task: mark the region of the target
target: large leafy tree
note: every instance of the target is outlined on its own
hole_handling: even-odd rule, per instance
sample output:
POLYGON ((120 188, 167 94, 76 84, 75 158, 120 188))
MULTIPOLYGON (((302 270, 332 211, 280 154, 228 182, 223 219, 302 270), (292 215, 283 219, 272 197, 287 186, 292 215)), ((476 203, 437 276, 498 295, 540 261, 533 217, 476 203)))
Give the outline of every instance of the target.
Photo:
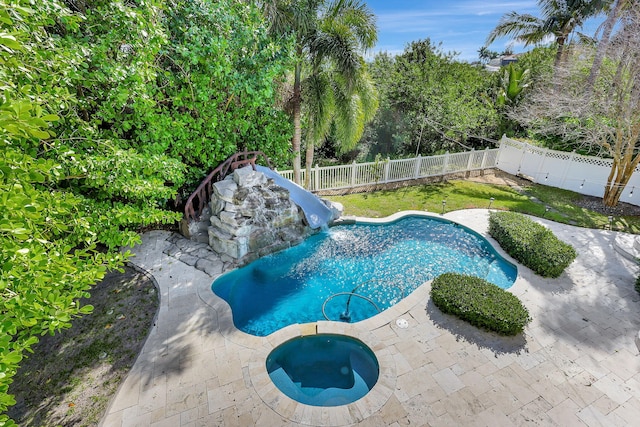
POLYGON ((294 129, 292 141, 294 180, 300 184, 301 150, 303 134, 307 145, 307 168, 312 164, 314 146, 327 136, 333 123, 339 143, 345 150, 351 148, 360 138, 366 121, 371 118, 377 107, 375 90, 367 73, 363 55, 365 50, 372 47, 377 39, 374 16, 365 4, 358 0, 336 0, 332 1, 302 0, 294 1, 274 0, 263 2, 263 12, 271 25, 272 33, 279 35, 290 35, 295 41, 296 60, 293 72, 293 86, 290 106, 294 129), (303 122, 306 126, 303 132, 303 122))
POLYGON ((498 38, 508 36, 522 42, 527 46, 541 43, 551 36, 557 45, 557 50, 555 64, 560 64, 564 57, 565 45, 574 31, 582 26, 585 20, 602 12, 608 2, 607 0, 538 0, 541 16, 539 17, 529 14, 521 14, 513 10, 503 15, 497 25, 489 34, 485 44, 488 46, 498 38))
POLYGON ((240 0, 203 1, 149 0, 138 5, 128 2, 97 0, 72 1, 76 14, 84 17, 76 31, 67 31, 65 39, 69 50, 83 51, 84 58, 70 78, 70 84, 80 96, 73 115, 73 126, 63 126, 65 131, 73 127, 82 130, 88 145, 133 150, 146 159, 164 155, 186 165, 186 177, 166 179, 173 188, 184 186, 186 193, 221 161, 236 151, 260 148, 281 164, 289 160, 288 147, 291 130, 285 113, 276 106, 276 81, 282 77, 290 59, 289 45, 272 41, 258 7, 240 0))
POLYGON ((383 77, 391 82, 387 94, 393 107, 404 117, 402 129, 398 129, 396 139, 402 141, 404 154, 431 154, 446 150, 459 150, 486 146, 487 142, 484 138, 495 138, 499 123, 499 119, 493 99, 491 82, 493 78, 490 73, 480 67, 456 61, 455 54, 445 54, 428 39, 410 43, 402 54, 396 57, 390 73, 383 77))
MULTIPOLYGON (((290 60, 287 44, 277 45, 269 38, 261 14, 251 3, 235 0, 185 2, 161 0, 130 1, 106 0, 0 0, 0 241, 0 414, 14 403, 8 388, 20 362, 41 335, 69 327, 73 318, 91 311, 91 306, 80 306, 79 300, 108 270, 120 267, 129 255, 119 248, 139 242, 139 229, 177 221, 182 215, 170 209, 179 188, 214 165, 231 150, 260 147, 276 158, 287 159, 290 131, 287 117, 276 107, 275 83, 290 60), (197 27, 189 25, 189 15, 200 20, 197 27)), ((13 425, 6 415, 1 414, 0 425, 13 425)))
POLYGON ((28 35, 25 51, 20 53, 20 59, 28 66, 10 69, 10 80, 19 88, 29 87, 37 92, 37 101, 59 116, 47 137, 40 136, 42 141, 30 151, 34 155, 55 161, 61 165, 61 175, 56 187, 83 198, 82 209, 101 242, 111 247, 135 243, 139 239, 136 230, 142 226, 176 221, 180 216, 167 209, 167 202, 175 198, 176 188, 184 182, 184 165, 180 158, 171 158, 162 153, 147 154, 131 138, 139 126, 137 112, 154 103, 150 91, 155 83, 156 75, 155 59, 166 40, 162 25, 157 25, 162 4, 161 0, 151 0, 139 6, 102 0, 69 2, 70 7, 57 0, 39 1, 32 15, 35 29, 28 35))
POLYGON ((606 206, 615 206, 640 160, 640 57, 637 53, 637 47, 640 43, 640 6, 636 5, 630 9, 622 27, 612 39, 603 59, 603 65, 593 85, 589 81, 590 62, 595 54, 595 48, 584 46, 572 53, 566 68, 556 71, 554 78, 545 84, 539 84, 527 102, 513 112, 513 116, 532 131, 545 137, 559 138, 568 143, 570 149, 592 150, 613 159, 612 168, 604 186, 603 200, 606 206))
POLYGON ((291 127, 285 112, 276 107, 276 85, 292 62, 289 40, 275 41, 269 37, 265 23, 259 9, 237 0, 175 2, 164 14, 168 43, 161 48, 157 57, 156 81, 150 91, 154 104, 136 112, 140 116, 131 138, 139 144, 142 151, 157 154, 167 153, 172 157, 181 159, 189 168, 189 180, 200 179, 226 158, 237 151, 258 149, 264 151, 277 163, 288 162, 291 127))
MULTIPOLYGON (((9 386, 21 360, 42 335, 70 327, 73 318, 91 311, 91 306, 81 306, 79 302, 91 285, 102 278, 106 270, 120 266, 128 255, 115 250, 103 252, 97 250, 99 225, 91 223, 85 210, 87 198, 59 189, 66 171, 60 163, 42 156, 42 152, 54 134, 50 125, 61 117, 52 113, 46 92, 32 84, 51 62, 48 49, 55 45, 43 27, 51 22, 48 7, 65 9, 60 4, 52 2, 32 8, 30 4, 0 0, 0 134, 0 262, 0 401, 0 425, 7 426, 15 425, 4 412, 16 402, 9 392, 9 386)), ((60 19, 71 16, 61 12, 60 19)), ((61 97, 60 104, 69 98, 61 97)))

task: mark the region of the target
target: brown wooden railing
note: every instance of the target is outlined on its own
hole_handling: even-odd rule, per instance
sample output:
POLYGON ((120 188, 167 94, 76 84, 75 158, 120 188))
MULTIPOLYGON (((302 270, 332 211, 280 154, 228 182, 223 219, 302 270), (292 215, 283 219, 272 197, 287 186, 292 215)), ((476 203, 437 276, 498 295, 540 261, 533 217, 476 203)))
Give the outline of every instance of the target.
POLYGON ((213 183, 221 180, 236 169, 250 164, 255 169, 256 160, 262 158, 268 167, 272 167, 270 160, 263 152, 257 151, 246 151, 234 154, 213 170, 201 183, 194 192, 187 200, 184 211, 186 220, 198 220, 204 208, 211 198, 213 183))

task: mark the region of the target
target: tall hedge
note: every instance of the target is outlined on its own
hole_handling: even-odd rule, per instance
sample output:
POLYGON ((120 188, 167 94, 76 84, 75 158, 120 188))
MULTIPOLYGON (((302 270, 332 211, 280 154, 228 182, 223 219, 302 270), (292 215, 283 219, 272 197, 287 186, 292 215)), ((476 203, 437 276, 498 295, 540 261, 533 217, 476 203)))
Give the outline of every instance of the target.
POLYGON ((561 241, 547 228, 520 214, 512 212, 491 212, 489 222, 489 233, 508 254, 543 277, 558 277, 573 261, 577 255, 575 249, 570 245, 561 241))

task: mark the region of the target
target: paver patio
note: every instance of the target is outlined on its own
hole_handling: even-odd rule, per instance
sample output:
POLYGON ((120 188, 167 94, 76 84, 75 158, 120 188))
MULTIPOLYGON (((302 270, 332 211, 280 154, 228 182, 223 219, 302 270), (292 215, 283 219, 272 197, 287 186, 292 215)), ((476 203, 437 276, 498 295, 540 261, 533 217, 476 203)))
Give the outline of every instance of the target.
MULTIPOLYGON (((145 346, 102 420, 101 426, 206 426, 347 425, 510 426, 514 425, 577 426, 636 426, 640 419, 640 357, 634 340, 640 328, 640 297, 633 286, 639 267, 616 253, 612 246, 615 232, 586 229, 535 219, 551 228, 559 238, 575 246, 579 257, 558 279, 544 279, 518 264, 519 278, 510 290, 521 299, 534 318, 521 337, 505 338, 477 329, 441 312, 429 301, 429 284, 423 285, 402 302, 371 319, 354 324, 323 322, 310 326, 293 325, 264 338, 250 336, 234 328, 229 307, 209 290, 214 278, 164 253, 171 233, 160 231, 146 233, 140 246, 135 247, 133 262, 154 275, 161 294, 159 314, 145 346), (323 408, 299 404, 280 393, 266 375, 265 358, 269 351, 286 339, 315 330, 319 332, 338 332, 356 336, 372 348, 380 360, 381 376, 373 390, 361 400, 341 407, 323 408), (395 321, 400 318, 408 320, 408 328, 399 328, 395 321)), ((444 215, 487 236, 488 210, 467 210, 444 215)))

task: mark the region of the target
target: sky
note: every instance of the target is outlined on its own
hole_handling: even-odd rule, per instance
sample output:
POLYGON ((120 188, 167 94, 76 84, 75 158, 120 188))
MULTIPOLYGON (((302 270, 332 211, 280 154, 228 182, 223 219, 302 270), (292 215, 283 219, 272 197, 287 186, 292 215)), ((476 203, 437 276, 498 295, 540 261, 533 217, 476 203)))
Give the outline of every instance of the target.
MULTIPOLYGON (((378 30, 378 42, 370 54, 385 51, 391 54, 403 53, 405 45, 412 41, 429 38, 435 43, 442 42, 442 50, 446 52, 454 51, 459 53, 458 59, 471 62, 478 59, 478 50, 484 45, 487 35, 497 24, 502 15, 511 11, 539 16, 536 0, 495 0, 491 1, 471 0, 364 0, 376 15, 378 30)), ((508 44, 513 42, 509 39, 498 39, 488 48, 498 52, 504 51, 508 44)), ((590 19, 581 31, 592 36, 600 21, 590 19)), ((515 43, 513 47, 514 52, 532 49, 515 43)))

